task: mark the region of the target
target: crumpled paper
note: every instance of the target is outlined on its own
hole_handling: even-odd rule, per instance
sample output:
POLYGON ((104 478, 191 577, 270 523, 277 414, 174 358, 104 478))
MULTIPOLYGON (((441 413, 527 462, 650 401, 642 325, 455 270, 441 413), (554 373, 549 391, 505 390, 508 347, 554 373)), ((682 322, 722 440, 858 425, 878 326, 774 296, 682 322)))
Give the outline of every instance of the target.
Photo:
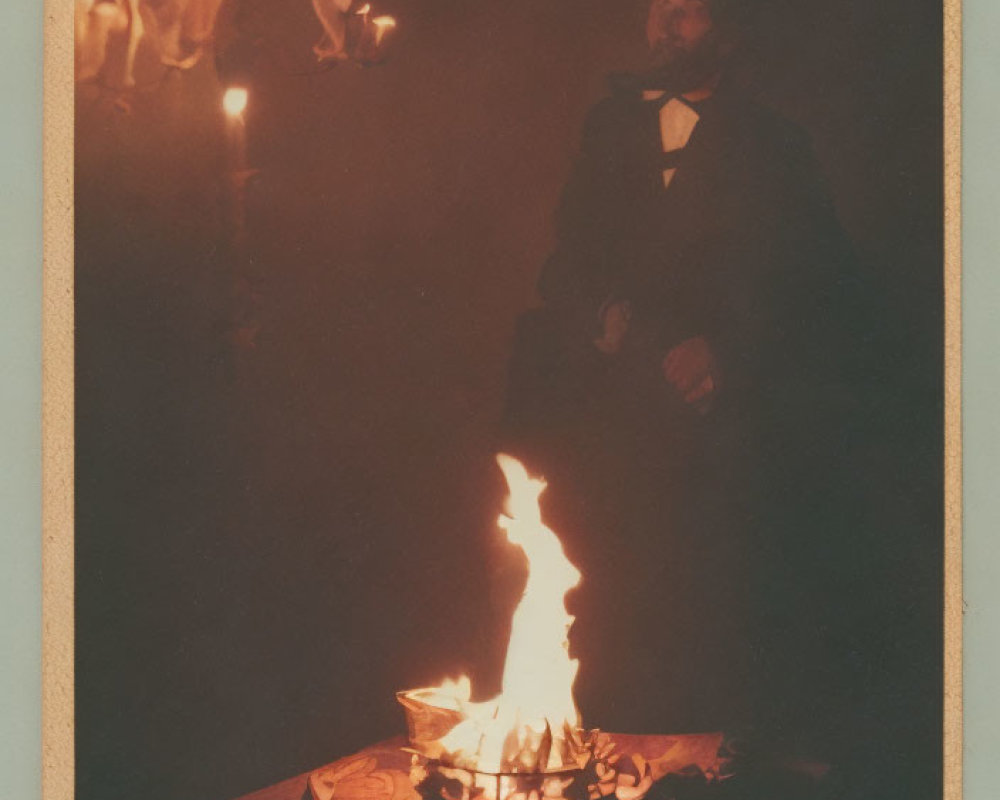
MULTIPOLYGON (((577 774, 572 787, 562 781, 546 780, 533 798, 526 790, 523 797, 512 795, 506 800, 551 800, 576 796, 585 800, 642 800, 656 782, 670 775, 698 777, 710 783, 726 777, 728 763, 722 733, 654 736, 610 734, 595 731, 590 733, 593 756, 587 766, 577 774)), ((440 796, 441 780, 433 778, 436 763, 412 751, 401 738, 368 748, 311 773, 307 782, 310 800, 427 800, 440 796)), ((443 796, 452 800, 474 800, 478 795, 474 786, 464 793, 458 780, 455 788, 448 789, 443 796), (459 796, 450 798, 457 788, 459 796)))

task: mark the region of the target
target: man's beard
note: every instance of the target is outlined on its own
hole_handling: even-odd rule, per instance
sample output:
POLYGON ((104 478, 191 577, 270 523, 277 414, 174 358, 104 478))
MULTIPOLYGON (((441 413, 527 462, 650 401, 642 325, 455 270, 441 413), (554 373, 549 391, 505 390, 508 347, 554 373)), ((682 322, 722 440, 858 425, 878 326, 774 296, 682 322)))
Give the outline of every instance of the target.
POLYGON ((718 75, 724 65, 724 59, 719 50, 718 43, 712 40, 706 40, 692 51, 685 51, 670 45, 662 45, 652 50, 650 67, 645 74, 648 88, 662 89, 675 94, 691 91, 702 88, 718 75))

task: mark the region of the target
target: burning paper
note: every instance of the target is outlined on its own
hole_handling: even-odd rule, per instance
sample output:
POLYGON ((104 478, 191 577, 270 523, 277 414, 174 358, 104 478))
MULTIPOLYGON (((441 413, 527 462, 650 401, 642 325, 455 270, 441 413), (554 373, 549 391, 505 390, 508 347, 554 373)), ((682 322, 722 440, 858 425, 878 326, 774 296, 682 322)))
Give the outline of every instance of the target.
POLYGON ((144 28, 138 0, 75 0, 75 73, 77 81, 100 79, 107 85, 117 88, 128 88, 135 85, 134 66, 137 49, 144 34, 144 28))
POLYGON ((212 39, 222 0, 75 0, 76 81, 98 80, 107 86, 119 89, 132 88, 136 83, 135 70, 136 58, 140 45, 151 48, 164 66, 189 69, 197 63, 212 39))
POLYGON ((352 4, 352 0, 313 0, 314 10, 323 27, 324 32, 322 38, 314 47, 314 51, 319 60, 335 59, 337 60, 347 58, 346 46, 347 20, 352 4))
POLYGON ((521 462, 501 454, 497 459, 509 487, 508 512, 497 521, 511 543, 523 549, 529 566, 525 589, 514 614, 504 669, 501 695, 487 702, 471 702, 471 683, 466 677, 431 688, 401 693, 400 700, 408 712, 411 744, 423 754, 453 766, 482 773, 540 773, 579 769, 588 759, 581 733, 581 720, 572 694, 579 663, 568 655, 568 631, 574 620, 565 608, 565 595, 579 583, 580 573, 567 559, 557 535, 542 522, 539 501, 545 482, 529 476, 521 462))
POLYGON ((369 3, 356 0, 313 0, 313 8, 323 27, 323 35, 313 49, 319 61, 340 61, 352 59, 362 64, 375 64, 383 60, 390 35, 396 27, 396 21, 393 17, 385 15, 374 16, 372 7, 369 3))
POLYGON ((162 64, 183 69, 190 69, 200 60, 208 43, 212 41, 222 0, 145 0, 145 4, 156 23, 156 46, 162 64))

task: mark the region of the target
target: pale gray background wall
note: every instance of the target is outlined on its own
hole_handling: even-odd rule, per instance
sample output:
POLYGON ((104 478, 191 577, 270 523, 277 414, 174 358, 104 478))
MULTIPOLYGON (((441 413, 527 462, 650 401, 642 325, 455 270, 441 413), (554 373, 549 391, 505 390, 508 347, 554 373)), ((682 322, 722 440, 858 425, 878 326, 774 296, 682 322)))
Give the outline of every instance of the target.
POLYGON ((997 776, 993 757, 1000 742, 1000 694, 996 682, 1000 671, 1000 621, 997 610, 1000 605, 1000 501, 998 470, 1000 459, 1000 227, 997 223, 1000 206, 1000 151, 997 132, 1000 128, 1000 96, 997 91, 1000 63, 997 36, 1000 31, 1000 6, 990 0, 965 0, 964 170, 964 393, 965 431, 964 446, 966 639, 964 668, 966 684, 966 798, 984 800, 997 794, 997 776))
POLYGON ((11 0, 0 9, 0 244, 0 528, 0 797, 29 799, 40 797, 41 742, 40 738, 41 576, 41 474, 40 470, 41 362, 41 99, 42 7, 36 0, 11 0))

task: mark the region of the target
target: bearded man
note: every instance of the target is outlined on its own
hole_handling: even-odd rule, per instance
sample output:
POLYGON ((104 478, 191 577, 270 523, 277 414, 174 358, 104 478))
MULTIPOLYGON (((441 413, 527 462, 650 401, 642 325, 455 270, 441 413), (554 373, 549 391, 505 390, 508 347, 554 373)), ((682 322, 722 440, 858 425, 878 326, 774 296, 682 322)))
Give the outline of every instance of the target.
MULTIPOLYGON (((547 514, 585 577, 575 601, 572 646, 582 660, 578 691, 585 720, 608 729, 657 732, 730 728, 757 718, 762 704, 774 709, 775 694, 750 688, 751 675, 772 674, 778 648, 759 632, 785 626, 768 611, 791 604, 800 610, 817 602, 790 589, 810 580, 809 547, 786 545, 808 509, 823 501, 817 484, 852 398, 848 395, 858 290, 851 253, 806 137, 799 128, 738 92, 726 70, 746 28, 747 0, 654 0, 647 16, 651 66, 644 74, 613 76, 611 92, 586 119, 581 150, 557 212, 557 247, 542 269, 538 288, 544 305, 519 319, 503 431, 504 444, 550 480, 547 514)), ((812 629, 818 622, 807 613, 795 624, 812 629)))

